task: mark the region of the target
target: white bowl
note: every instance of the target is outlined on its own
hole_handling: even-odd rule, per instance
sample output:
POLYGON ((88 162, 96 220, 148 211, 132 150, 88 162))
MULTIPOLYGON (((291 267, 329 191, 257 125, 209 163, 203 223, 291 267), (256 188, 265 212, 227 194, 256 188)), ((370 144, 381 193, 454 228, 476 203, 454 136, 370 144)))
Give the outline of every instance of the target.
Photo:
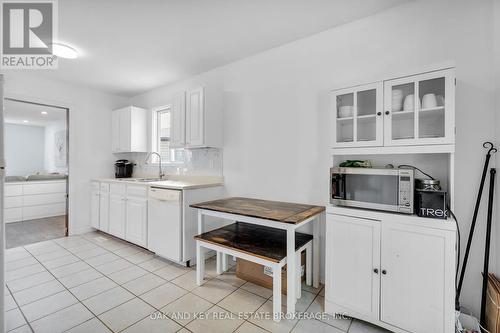
POLYGON ((353 115, 353 106, 341 106, 339 109, 338 114, 339 118, 343 118, 352 117, 353 115))
POLYGON ((438 102, 435 94, 429 93, 430 94, 425 94, 422 98, 422 108, 426 109, 431 108, 435 108, 438 106, 438 102))
MULTIPOLYGON (((414 111, 415 101, 415 96, 412 94, 410 94, 405 97, 403 109, 405 111, 414 111)), ((420 108, 420 100, 417 96, 417 108, 420 108)))

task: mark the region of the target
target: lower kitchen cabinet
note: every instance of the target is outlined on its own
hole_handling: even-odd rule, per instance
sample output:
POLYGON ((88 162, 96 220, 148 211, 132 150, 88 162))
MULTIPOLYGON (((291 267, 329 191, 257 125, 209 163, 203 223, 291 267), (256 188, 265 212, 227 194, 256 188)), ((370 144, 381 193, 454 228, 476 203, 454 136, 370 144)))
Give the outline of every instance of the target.
POLYGON ((148 208, 147 197, 141 198, 128 197, 126 203, 126 216, 125 239, 128 241, 144 247, 148 246, 147 245, 147 241, 148 237, 147 230, 148 208))
POLYGON ((446 333, 454 331, 455 264, 455 231, 451 228, 436 228, 411 223, 400 222, 406 217, 396 214, 385 214, 386 218, 372 219, 332 214, 327 214, 326 229, 325 308, 328 313, 343 313, 353 317, 368 321, 396 332, 409 332, 416 333, 427 332, 446 333))
MULTIPOLYGON (((99 224, 98 229, 104 232, 109 232, 109 184, 100 184, 99 200, 99 204, 98 208, 99 210, 99 224)), ((95 205, 90 207, 95 209, 95 205)), ((92 216, 96 213, 91 213, 92 216)))
POLYGON ((113 235, 120 238, 125 238, 126 204, 126 199, 125 195, 119 194, 115 194, 111 192, 109 196, 109 227, 108 232, 113 235))
MULTIPOLYGON (((137 245, 144 247, 162 257, 188 266, 195 257, 196 251, 194 237, 197 233, 197 223, 198 219, 197 210, 189 206, 192 204, 212 200, 222 197, 225 192, 223 187, 218 184, 213 186, 190 189, 179 189, 157 188, 152 192, 162 193, 159 197, 147 193, 151 187, 147 185, 131 184, 131 182, 105 181, 92 181, 90 190, 91 196, 90 214, 92 227, 137 245)), ((223 226, 218 224, 214 221, 213 226, 223 226)))
POLYGON ((97 183, 93 183, 92 186, 90 202, 91 209, 90 212, 90 221, 91 227, 98 229, 100 228, 99 213, 100 212, 99 205, 100 201, 99 184, 97 183))
POLYGON ((326 280, 335 282, 328 285, 326 297, 348 309, 350 313, 354 313, 377 319, 379 306, 379 278, 380 246, 380 221, 367 220, 342 216, 336 216, 328 224, 326 237, 328 241, 326 245, 326 261, 330 264, 326 265, 326 280))
POLYGON ((454 261, 454 235, 447 231, 397 224, 387 224, 382 229, 382 238, 381 255, 382 259, 381 302, 380 320, 410 332, 453 332, 453 327, 447 324, 446 317, 451 318, 452 314, 448 310, 453 307, 454 293, 454 272, 452 268, 454 261))

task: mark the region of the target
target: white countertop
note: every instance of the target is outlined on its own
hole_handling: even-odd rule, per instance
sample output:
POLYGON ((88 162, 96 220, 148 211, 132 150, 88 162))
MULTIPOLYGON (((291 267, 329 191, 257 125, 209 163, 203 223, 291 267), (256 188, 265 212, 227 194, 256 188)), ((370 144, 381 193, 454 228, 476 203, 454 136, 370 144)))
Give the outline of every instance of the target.
POLYGON ((123 184, 162 188, 182 190, 221 186, 223 185, 223 177, 215 177, 193 176, 167 176, 165 180, 143 182, 145 181, 138 181, 148 177, 140 178, 117 178, 93 179, 93 181, 112 183, 123 183, 123 184))

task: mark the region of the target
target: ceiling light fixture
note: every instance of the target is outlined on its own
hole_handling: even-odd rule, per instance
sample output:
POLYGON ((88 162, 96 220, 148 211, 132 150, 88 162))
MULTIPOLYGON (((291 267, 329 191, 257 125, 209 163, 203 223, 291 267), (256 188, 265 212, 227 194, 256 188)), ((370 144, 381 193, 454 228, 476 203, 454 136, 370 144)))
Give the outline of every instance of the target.
POLYGON ((30 121, 26 120, 23 120, 23 123, 28 123, 30 121))
POLYGON ((47 115, 49 113, 45 111, 41 111, 42 116, 43 115, 47 115))
POLYGON ((65 44, 59 43, 52 43, 52 50, 53 54, 59 57, 69 59, 76 59, 79 55, 77 50, 65 44))

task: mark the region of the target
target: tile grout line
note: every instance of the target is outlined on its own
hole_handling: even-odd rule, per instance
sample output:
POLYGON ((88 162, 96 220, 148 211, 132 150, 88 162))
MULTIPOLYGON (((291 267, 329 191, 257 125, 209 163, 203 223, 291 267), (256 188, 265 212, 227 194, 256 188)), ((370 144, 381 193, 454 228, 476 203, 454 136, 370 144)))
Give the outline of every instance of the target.
MULTIPOLYGON (((150 271, 140 266, 140 264, 156 259, 164 260, 162 258, 155 255, 147 260, 136 263, 129 261, 127 258, 120 254, 113 253, 114 250, 110 250, 102 246, 91 239, 81 236, 77 236, 99 248, 103 249, 107 252, 83 259, 76 254, 76 252, 72 251, 68 248, 66 248, 57 242, 52 241, 62 249, 68 251, 79 259, 77 262, 83 262, 98 272, 103 275, 97 278, 72 287, 73 288, 94 281, 99 278, 104 277, 112 281, 129 292, 131 292, 126 288, 122 286, 125 284, 131 282, 140 278, 147 274, 151 274, 165 280, 165 283, 163 283, 159 286, 154 287, 138 295, 131 293, 134 297, 133 298, 103 312, 103 314, 125 303, 137 298, 150 306, 158 312, 163 313, 161 309, 183 297, 189 294, 200 298, 208 302, 211 306, 206 311, 211 309, 216 306, 230 313, 234 313, 219 305, 222 301, 240 289, 253 295, 263 298, 264 300, 263 304, 252 313, 254 313, 271 299, 272 295, 267 298, 241 287, 247 283, 247 282, 237 286, 218 278, 218 276, 214 276, 208 275, 208 278, 206 282, 216 279, 220 282, 236 288, 232 292, 225 296, 216 303, 214 303, 192 292, 195 288, 192 290, 187 289, 172 282, 174 280, 195 270, 190 268, 184 273, 174 277, 168 280, 155 273, 169 265, 175 267, 175 263, 165 262, 167 266, 158 268, 153 271, 150 271), (131 268, 127 267, 111 273, 104 273, 94 266, 87 263, 86 260, 92 258, 102 255, 106 255, 110 253, 118 257, 118 258, 109 262, 110 263, 122 259, 134 266, 144 270, 146 274, 120 284, 108 276, 108 274, 112 274, 131 268), (159 309, 142 299, 141 296, 157 288, 166 284, 166 283, 170 283, 186 291, 187 293, 175 299, 164 305, 159 309)), ((80 303, 95 316, 69 329, 71 329, 95 318, 96 318, 107 327, 108 327, 99 317, 83 304, 83 302, 77 297, 64 285, 63 286, 66 290, 77 299, 78 302, 74 304, 80 303)), ((194 319, 184 324, 184 325, 176 321, 167 315, 168 318, 183 328, 187 329, 187 326, 196 319, 194 319)), ((267 331, 265 328, 263 328, 256 324, 244 319, 242 323, 236 327, 235 331, 241 327, 246 322, 252 325, 254 325, 267 331)), ((45 268, 47 267, 37 259, 29 250, 25 249, 31 256, 45 268)), ((126 242, 124 246, 116 249, 117 250, 130 246, 136 247, 136 245, 126 242)), ((306 309, 306 311, 308 310, 321 291, 321 288, 313 299, 313 300, 306 309)), ((138 323, 138 322, 148 317, 142 318, 122 330, 124 330, 138 323)), ((87 299, 97 296, 116 287, 114 287, 92 296, 87 299)), ((141 247, 139 251, 131 254, 124 254, 130 256, 143 252, 141 247)), ((49 269, 49 273, 60 283, 59 278, 55 277, 49 269)), ((66 266, 75 263, 70 263, 68 264, 52 268, 52 269, 66 266)), ((104 263, 96 266, 102 266, 109 263, 104 263)), ((292 331, 296 326, 300 320, 293 326, 292 331)), ((212 258, 208 258, 207 261, 214 259, 212 258)), ((303 290, 309 293, 311 291, 303 290)), ((76 275, 78 272, 74 272, 76 275)), ((28 324, 30 323, 26 320, 28 324)), ((86 245, 84 244, 80 246, 86 245)), ((42 319, 40 318, 36 320, 42 319)))
MULTIPOLYGON (((79 303, 84 307, 96 318, 101 321, 103 325, 112 331, 107 325, 103 322, 89 309, 88 309, 86 305, 82 303, 76 295, 75 295, 63 284, 49 271, 50 274, 66 289, 66 291, 70 293, 77 301, 76 303, 72 304, 69 306, 44 316, 33 321, 36 321, 63 310, 68 308, 74 305, 79 303)), ((67 331, 73 328, 82 324, 82 323, 77 324, 77 325, 70 327, 67 331)), ((34 331, 32 328, 31 324, 27 321, 30 325, 30 328, 34 331)), ((20 310, 23 314, 24 316, 24 312, 19 308, 20 310)), ((39 261, 42 266, 46 267, 39 261)), ((92 317, 88 320, 93 319, 92 317)), ((36 257, 34 258, 38 261, 36 257)))
MULTIPOLYGON (((25 315, 17 301, 14 297, 13 294, 8 286, 6 284, 5 289, 6 287, 17 306, 17 310, 20 312, 29 328, 30 328, 31 332, 34 332, 33 328, 31 327, 30 323, 25 315)), ((11 331, 21 327, 25 325, 21 325, 17 327, 16 327, 9 331, 11 331)), ((13 309, 11 310, 16 310, 14 309, 13 309)), ((10 309, 9 311, 11 311, 10 309)), ((4 296, 5 298, 5 295, 4 296)))

